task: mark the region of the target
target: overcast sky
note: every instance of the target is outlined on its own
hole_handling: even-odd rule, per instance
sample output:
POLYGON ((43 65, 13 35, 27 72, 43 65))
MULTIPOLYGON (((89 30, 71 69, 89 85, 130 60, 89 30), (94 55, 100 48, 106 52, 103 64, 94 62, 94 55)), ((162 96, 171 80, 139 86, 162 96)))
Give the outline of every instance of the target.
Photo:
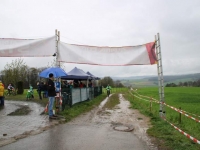
MULTIPOLYGON (((200 0, 164 0, 166 1, 157 0, 73 0, 0 0, 0 38, 38 38, 51 36, 55 34, 55 29, 59 29, 61 36, 61 41, 71 43, 98 46, 131 46, 138 45, 154 41, 156 33, 160 33, 163 68, 164 75, 200 73, 200 0)), ((128 76, 151 75, 157 75, 157 65, 147 66, 106 67, 101 66, 70 64, 64 64, 66 73, 75 67, 77 67, 101 77, 108 76, 128 76)), ((27 65, 31 67, 42 67, 53 61, 53 58, 23 58, 27 65)), ((11 63, 13 58, 4 58, 0 57, 0 70, 3 70, 6 62, 11 63)))

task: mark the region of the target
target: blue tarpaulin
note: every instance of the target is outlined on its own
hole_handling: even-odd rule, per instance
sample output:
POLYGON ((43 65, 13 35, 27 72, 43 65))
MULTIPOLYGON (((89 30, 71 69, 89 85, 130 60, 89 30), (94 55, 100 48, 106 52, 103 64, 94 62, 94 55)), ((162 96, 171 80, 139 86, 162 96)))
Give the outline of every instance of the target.
POLYGON ((39 75, 41 77, 45 78, 49 78, 49 74, 52 73, 56 79, 57 78, 58 78, 62 76, 67 76, 67 74, 62 68, 58 67, 51 67, 49 68, 48 68, 42 71, 39 75))

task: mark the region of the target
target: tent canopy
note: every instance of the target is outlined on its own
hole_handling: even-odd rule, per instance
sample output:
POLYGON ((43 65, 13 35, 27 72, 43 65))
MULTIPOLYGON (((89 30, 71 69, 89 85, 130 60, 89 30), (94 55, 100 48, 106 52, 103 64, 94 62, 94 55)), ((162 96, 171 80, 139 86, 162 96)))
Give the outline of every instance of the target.
POLYGON ((62 68, 58 67, 51 67, 49 68, 48 68, 42 71, 39 75, 41 77, 45 78, 49 78, 49 74, 52 73, 56 79, 57 78, 58 78, 62 76, 67 76, 67 74, 62 68))
POLYGON ((87 70, 87 74, 91 76, 92 79, 99 80, 100 78, 95 76, 88 71, 87 70))
POLYGON ((71 70, 71 71, 67 73, 67 76, 63 76, 60 78, 70 80, 78 79, 83 80, 92 79, 91 76, 86 73, 82 70, 76 67, 75 68, 71 70))

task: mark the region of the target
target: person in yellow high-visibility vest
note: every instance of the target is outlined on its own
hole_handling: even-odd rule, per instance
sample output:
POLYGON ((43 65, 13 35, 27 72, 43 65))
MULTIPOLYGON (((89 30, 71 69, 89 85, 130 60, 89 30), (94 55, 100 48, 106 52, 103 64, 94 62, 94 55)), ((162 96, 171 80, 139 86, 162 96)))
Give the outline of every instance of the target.
POLYGON ((4 86, 2 82, 0 80, 0 106, 4 106, 4 86))

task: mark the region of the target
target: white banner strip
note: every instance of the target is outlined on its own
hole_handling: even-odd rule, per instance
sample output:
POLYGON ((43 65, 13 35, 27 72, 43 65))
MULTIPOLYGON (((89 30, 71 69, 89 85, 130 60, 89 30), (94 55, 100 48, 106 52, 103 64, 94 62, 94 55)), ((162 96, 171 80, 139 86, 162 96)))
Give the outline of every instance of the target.
POLYGON ((50 37, 41 39, 20 39, 4 38, 0 38, 0 57, 44 57, 51 56, 55 53, 56 49, 55 42, 55 36, 50 37))
POLYGON ((58 61, 63 62, 71 63, 86 64, 96 65, 111 66, 116 66, 137 65, 150 65, 155 64, 157 63, 156 59, 155 50, 155 43, 153 42, 142 45, 136 46, 115 47, 100 47, 90 46, 80 45, 68 44, 61 42, 60 41, 59 46, 59 50, 58 61))

